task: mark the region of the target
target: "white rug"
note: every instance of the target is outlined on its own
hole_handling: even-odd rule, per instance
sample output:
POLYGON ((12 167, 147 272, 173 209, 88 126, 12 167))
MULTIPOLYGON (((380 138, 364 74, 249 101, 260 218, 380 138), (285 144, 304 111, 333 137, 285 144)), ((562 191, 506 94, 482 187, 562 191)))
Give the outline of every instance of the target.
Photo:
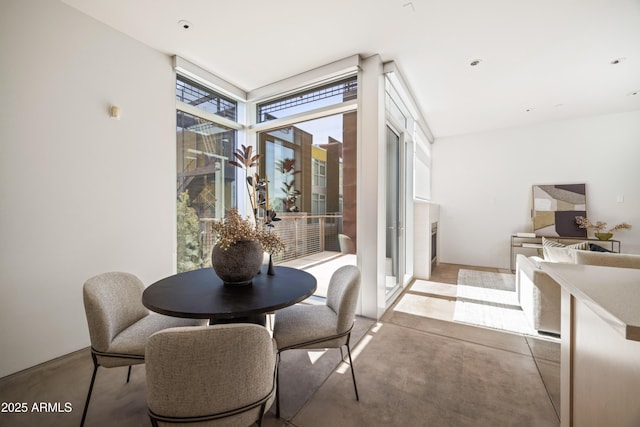
POLYGON ((530 335, 539 336, 538 332, 531 327, 527 321, 518 301, 515 288, 515 274, 509 274, 460 269, 458 276, 457 292, 454 315, 454 321, 530 335))

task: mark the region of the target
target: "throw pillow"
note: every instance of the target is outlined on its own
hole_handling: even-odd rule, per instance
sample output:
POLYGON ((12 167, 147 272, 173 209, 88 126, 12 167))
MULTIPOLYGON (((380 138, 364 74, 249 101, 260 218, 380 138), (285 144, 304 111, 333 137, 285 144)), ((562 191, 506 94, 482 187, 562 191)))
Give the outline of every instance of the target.
POLYGON ((590 250, 589 242, 581 242, 569 245, 565 245, 554 240, 547 239, 543 236, 542 240, 544 257, 545 260, 553 262, 570 263, 575 263, 574 250, 590 250))

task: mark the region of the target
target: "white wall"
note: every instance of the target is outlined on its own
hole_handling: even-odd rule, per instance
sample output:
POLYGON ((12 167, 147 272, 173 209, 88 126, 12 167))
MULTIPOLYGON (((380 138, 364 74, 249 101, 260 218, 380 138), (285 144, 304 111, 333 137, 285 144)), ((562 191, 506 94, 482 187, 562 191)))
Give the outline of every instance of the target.
POLYGON ((87 278, 105 271, 120 270, 135 273, 147 284, 173 272, 175 240, 175 124, 174 77, 170 58, 151 49, 56 1, 35 0, 4 0, 0 12, 0 52, 2 56, 2 76, 0 83, 0 198, 2 209, 0 220, 1 251, 0 266, 0 377, 87 346, 89 341, 82 299, 82 285, 87 278), (108 106, 113 103, 122 107, 122 120, 109 119, 108 106))
POLYGON ((622 252, 640 253, 640 111, 589 117, 438 139, 433 146, 433 202, 441 204, 439 262, 505 268, 509 268, 510 234, 520 231, 532 231, 531 215, 531 185, 538 184, 586 183, 588 216, 593 220, 606 221, 610 226, 626 221, 635 228, 619 232, 614 238, 621 240, 622 252), (617 203, 617 195, 624 195, 624 203, 617 203))

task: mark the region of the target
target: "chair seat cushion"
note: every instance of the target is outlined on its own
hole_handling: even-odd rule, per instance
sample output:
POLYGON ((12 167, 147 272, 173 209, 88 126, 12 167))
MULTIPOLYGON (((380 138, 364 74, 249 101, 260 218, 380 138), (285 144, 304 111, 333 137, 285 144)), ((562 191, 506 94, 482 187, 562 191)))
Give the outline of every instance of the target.
POLYGON ((114 338, 107 351, 109 353, 126 354, 144 356, 147 338, 156 332, 172 327, 189 326, 199 326, 208 324, 208 320, 196 319, 187 319, 167 316, 152 312, 125 329, 114 338))
POLYGON ((336 340, 326 341, 314 344, 307 343, 336 335, 337 314, 329 307, 325 305, 295 305, 276 312, 274 330, 274 336, 279 350, 292 347, 303 348, 325 348, 338 346, 346 342, 346 337, 342 337, 336 340))

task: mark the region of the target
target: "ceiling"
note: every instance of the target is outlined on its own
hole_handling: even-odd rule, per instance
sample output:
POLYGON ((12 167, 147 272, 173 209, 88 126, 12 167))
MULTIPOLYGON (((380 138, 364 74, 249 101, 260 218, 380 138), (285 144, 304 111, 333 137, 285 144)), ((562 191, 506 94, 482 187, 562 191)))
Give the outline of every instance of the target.
POLYGON ((570 118, 640 109, 640 79, 640 0, 375 0, 324 0, 315 2, 296 0, 61 0, 67 4, 164 53, 181 56, 247 91, 348 56, 379 54, 384 61, 395 61, 403 73, 434 135, 440 137, 570 118), (192 24, 187 31, 179 23, 182 19, 192 24), (469 65, 475 59, 481 60, 477 66, 469 65))

